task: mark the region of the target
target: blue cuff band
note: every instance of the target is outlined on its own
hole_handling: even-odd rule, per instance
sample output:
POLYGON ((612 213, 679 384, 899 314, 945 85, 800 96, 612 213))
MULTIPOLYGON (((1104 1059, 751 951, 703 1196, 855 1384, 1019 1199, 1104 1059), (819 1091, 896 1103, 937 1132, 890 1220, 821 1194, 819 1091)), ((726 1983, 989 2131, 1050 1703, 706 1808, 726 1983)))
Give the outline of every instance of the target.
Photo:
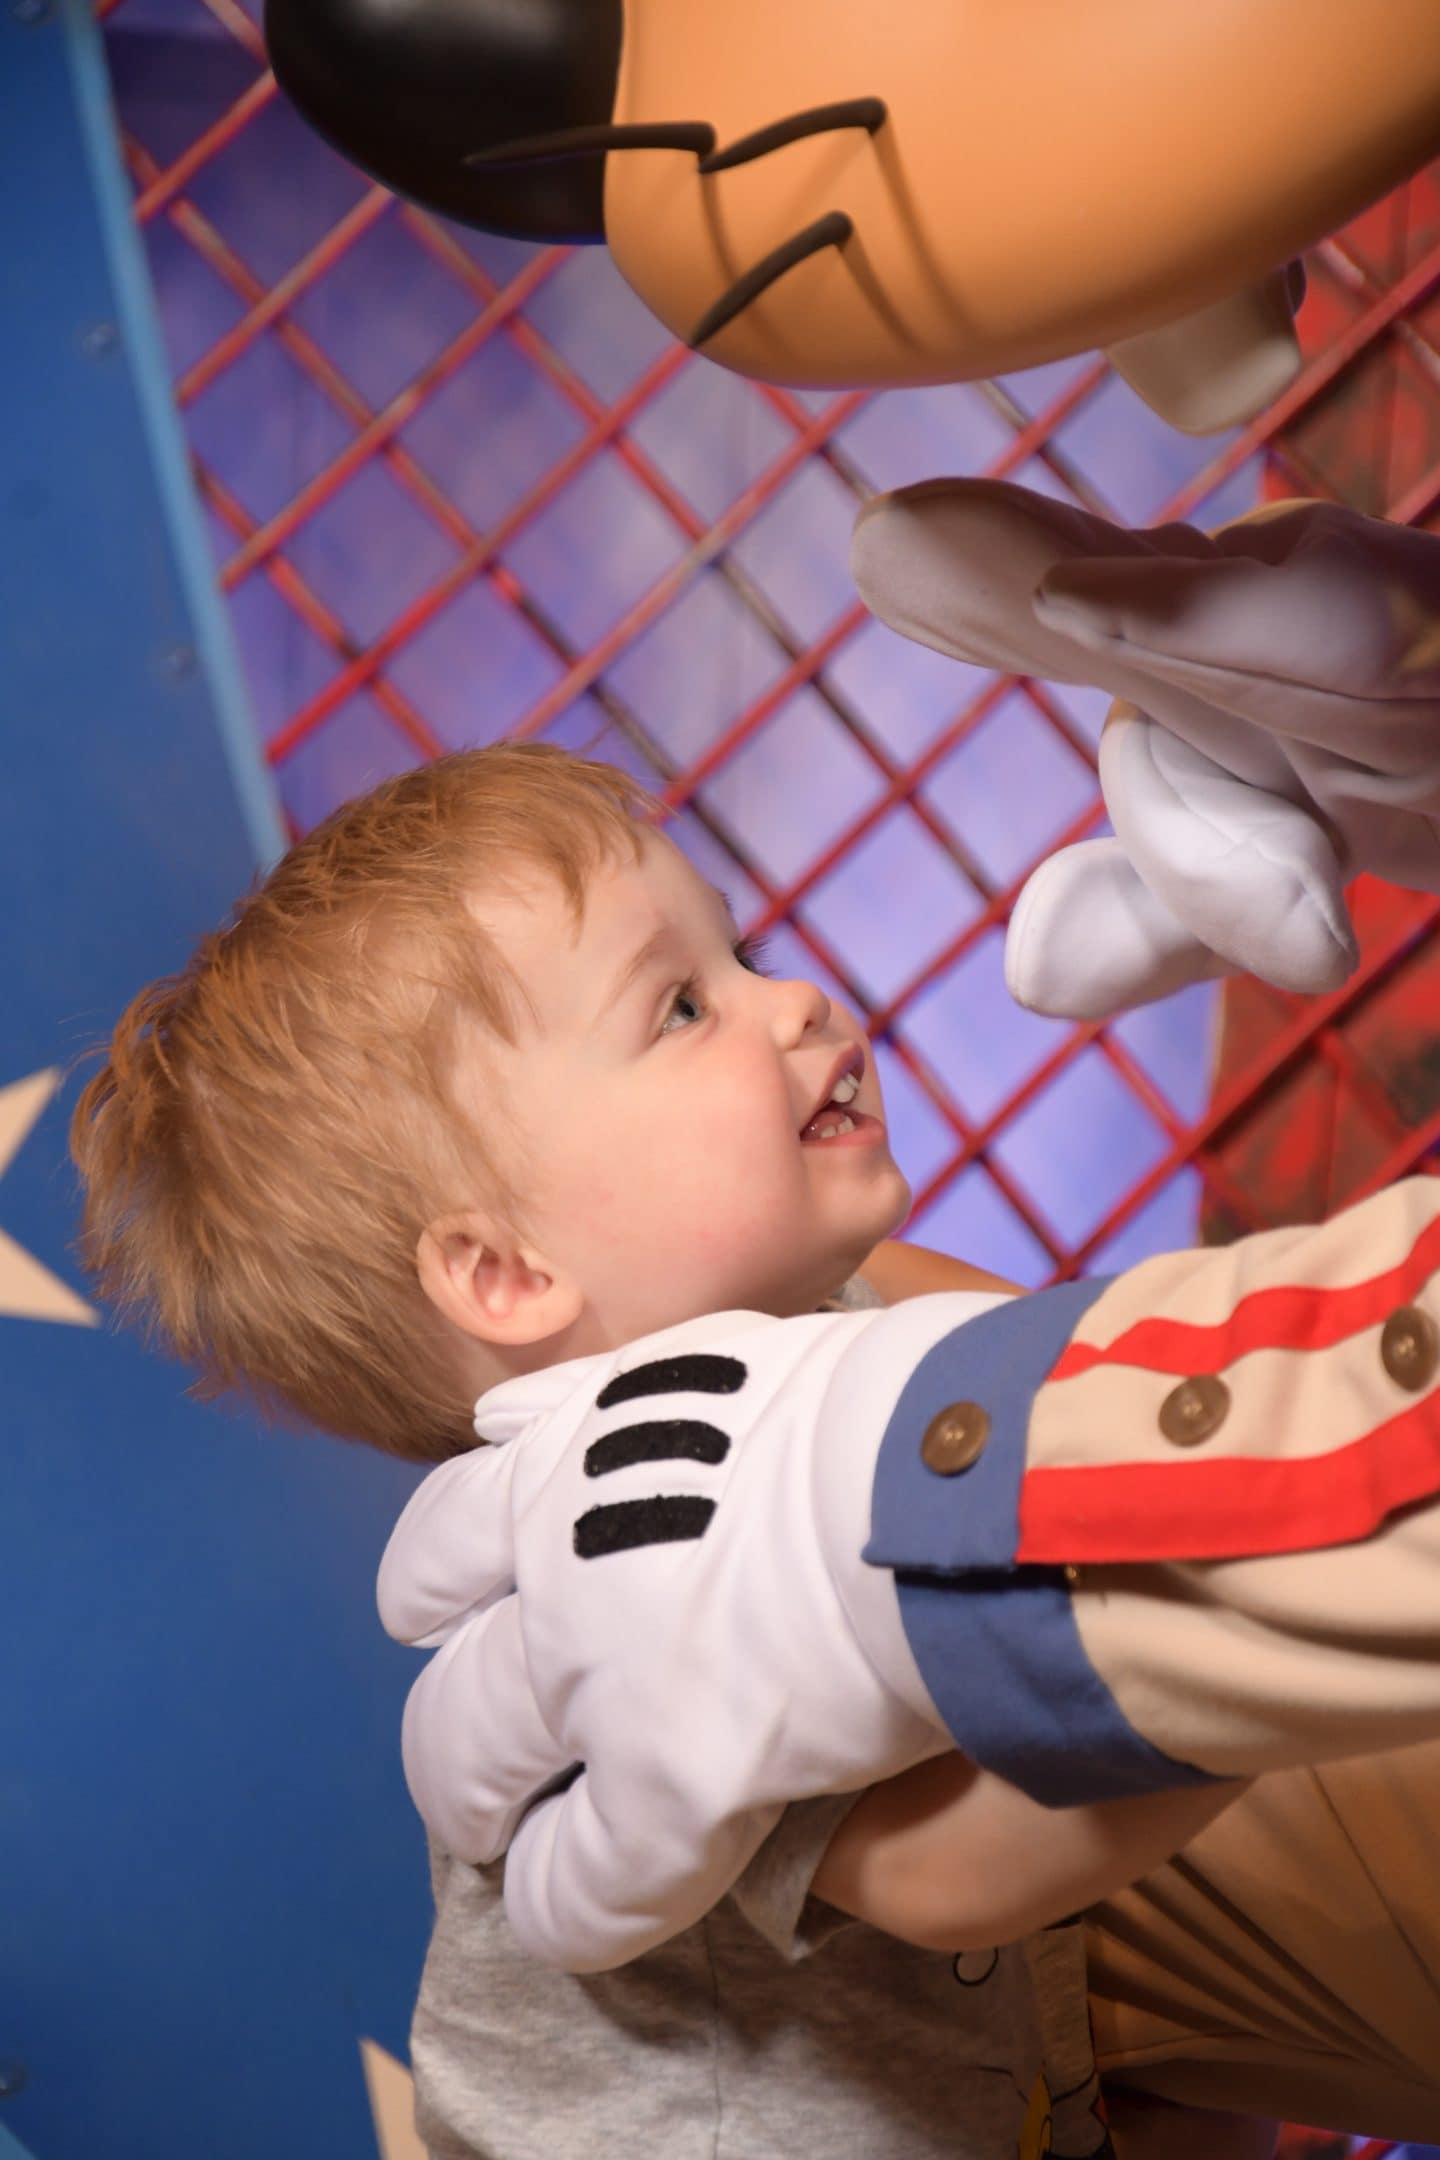
POLYGON ((1084 1651, 1063 1577, 1055 1568, 1018 1567, 1019 1508, 1033 1400, 1085 1312, 1107 1285, 1093 1278, 1008 1303, 949 1333, 917 1365, 893 1412, 878 1452, 867 1561, 894 1571, 902 1623, 924 1682, 957 1747, 1046 1805, 1077 1804, 1217 1780, 1165 1755, 1133 1729, 1084 1651), (970 1467, 948 1475, 929 1469, 920 1454, 926 1427, 939 1412, 960 1401, 978 1404, 991 1421, 985 1447, 970 1467))
POLYGON ((1211 1774, 1166 1756, 1132 1727, 1084 1652, 1063 1578, 1055 1570, 1026 1568, 997 1579, 981 1575, 953 1580, 897 1575, 897 1592, 904 1631, 927 1689, 957 1748, 1047 1806, 1075 1805, 1182 1786, 1218 1782, 1211 1774))
POLYGON ((1019 1499, 1032 1403, 1084 1313, 1107 1285, 1104 1279, 1093 1278, 1005 1302, 943 1336, 917 1364, 892 1413, 878 1452, 872 1500, 871 1534, 863 1558, 894 1570, 951 1572, 1013 1566, 1018 1542, 1019 1499), (970 1468, 949 1477, 929 1469, 920 1450, 927 1426, 938 1413, 960 1400, 979 1404, 991 1420, 987 1445, 970 1468))

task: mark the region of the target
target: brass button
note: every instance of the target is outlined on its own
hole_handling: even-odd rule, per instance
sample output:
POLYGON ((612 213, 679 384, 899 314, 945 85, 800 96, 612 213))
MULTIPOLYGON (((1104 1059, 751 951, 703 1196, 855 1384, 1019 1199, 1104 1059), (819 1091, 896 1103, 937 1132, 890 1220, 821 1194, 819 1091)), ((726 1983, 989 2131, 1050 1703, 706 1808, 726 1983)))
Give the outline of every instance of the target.
POLYGON ((969 1469, 983 1452, 989 1435, 990 1421, 988 1413, 978 1404, 962 1401, 947 1406, 932 1418, 926 1428, 921 1447, 921 1458, 929 1469, 942 1476, 951 1476, 969 1469))
POLYGON ((1230 1391, 1219 1377, 1203 1375, 1189 1378, 1178 1384, 1165 1398, 1160 1408, 1158 1422, 1162 1435, 1175 1446, 1196 1445, 1208 1439, 1223 1423, 1230 1409, 1230 1391))
POLYGON ((1381 1358, 1386 1371, 1397 1385, 1409 1392, 1417 1392, 1427 1386, 1440 1363, 1440 1334, 1430 1316, 1418 1307, 1406 1306, 1395 1311, 1385 1323, 1380 1344, 1381 1358))

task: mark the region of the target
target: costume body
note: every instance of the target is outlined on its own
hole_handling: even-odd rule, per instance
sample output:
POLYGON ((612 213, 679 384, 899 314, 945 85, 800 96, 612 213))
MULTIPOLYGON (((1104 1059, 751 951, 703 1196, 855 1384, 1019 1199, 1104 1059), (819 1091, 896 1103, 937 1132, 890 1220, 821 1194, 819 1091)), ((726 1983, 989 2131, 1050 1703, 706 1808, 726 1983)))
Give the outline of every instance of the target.
POLYGON ((1171 2102, 1432 2145, 1440 2141, 1440 1900, 1440 1741, 1276 1774, 1260 1779, 1169 1862, 1090 1911, 1085 1922, 1089 1998, 1097 2061, 1108 2093, 1121 2085, 1171 2102))
POLYGON ((725 1314, 504 1386, 481 1400, 476 1429, 496 1445, 433 1472, 402 1517, 382 1567, 381 1612, 393 1634, 445 1646, 411 1692, 404 1750, 416 1802, 448 1850, 479 1860, 512 1847, 506 1897, 520 1940, 542 1957, 583 1970, 618 1963, 682 1928, 724 1894, 793 1797, 856 1788, 953 1745, 1046 1802, 1078 1802, 1401 1744, 1440 1731, 1440 1510, 1417 1505, 1440 1488, 1440 1390, 1435 1383, 1440 1184, 1414 1179, 1316 1229, 1279 1231, 1019 1300, 931 1296, 884 1313, 776 1319, 725 1314), (579 1761, 585 1772, 526 1815, 527 1801, 579 1761))

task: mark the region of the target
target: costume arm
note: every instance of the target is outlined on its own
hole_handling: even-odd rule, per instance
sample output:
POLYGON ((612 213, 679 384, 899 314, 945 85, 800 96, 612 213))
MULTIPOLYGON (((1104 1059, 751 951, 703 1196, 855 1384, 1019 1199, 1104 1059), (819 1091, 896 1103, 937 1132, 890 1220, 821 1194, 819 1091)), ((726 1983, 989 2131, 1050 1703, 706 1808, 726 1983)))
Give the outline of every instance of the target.
MULTIPOLYGON (((1321 1224, 1260 1233, 1227 1248, 1157 1256, 1111 1281, 1063 1285, 985 1314, 916 1363, 878 1452, 868 1560, 892 1571, 907 1640, 943 1724, 959 1748, 1046 1803, 1063 1807, 1411 1743, 1440 1728, 1440 1182, 1414 1177, 1321 1224), (916 1445, 933 1423, 941 1449, 916 1445)), ((853 1400, 860 1372, 837 1372, 837 1401, 853 1400)))
POLYGON ((432 1821, 447 1808, 471 1852, 496 1851, 546 1767, 583 1763, 584 1773, 525 1817, 509 1853, 505 1900, 518 1936, 540 1958, 583 1971, 625 1961, 696 1919, 736 1880, 789 1799, 854 1789, 958 1747, 995 1775, 967 1790, 988 1875, 1064 1858, 1010 1926, 1151 1864, 1124 1842, 1144 1815, 1072 1819, 1080 1843, 1064 1857, 1052 1820, 1018 1863, 993 1856, 1025 1823, 998 1778, 1059 1809, 1198 1788, 1268 1768, 1424 1738, 1440 1721, 1440 1184, 1414 1178, 1320 1227, 1263 1233, 1225 1250, 1163 1255, 1114 1279, 1062 1284, 1026 1300, 962 1293, 909 1300, 886 1312, 752 1320, 692 1358, 648 1359, 643 1344, 579 1422, 525 1441, 543 1450, 513 1516, 519 1608, 474 1611, 416 1686, 420 1698, 457 1683, 407 1724, 423 1744, 411 1778, 432 1821))

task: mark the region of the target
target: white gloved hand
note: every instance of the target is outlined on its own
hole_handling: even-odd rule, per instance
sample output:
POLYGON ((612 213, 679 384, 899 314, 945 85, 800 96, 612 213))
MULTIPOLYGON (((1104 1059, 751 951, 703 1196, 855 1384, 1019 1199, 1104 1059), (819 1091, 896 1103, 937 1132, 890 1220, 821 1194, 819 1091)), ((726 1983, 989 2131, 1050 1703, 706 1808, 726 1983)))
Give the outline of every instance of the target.
POLYGON ((950 1746, 906 1647, 891 1576, 863 1563, 876 1452, 900 1391, 924 1351, 1003 1299, 970 1293, 930 1297, 890 1311, 780 1319, 730 1314, 694 1357, 685 1328, 555 1371, 567 1393, 515 1434, 504 1398, 552 1381, 510 1383, 482 1402, 476 1429, 495 1443, 433 1471, 406 1508, 383 1559, 378 1595, 385 1627, 404 1642, 441 1646, 410 1692, 402 1735, 405 1766, 415 1804, 442 1845, 460 1859, 483 1864, 506 1850, 506 1909, 521 1944, 536 1958, 581 1972, 622 1963, 693 1923, 730 1888, 791 1799, 861 1787, 950 1746))
POLYGON ((1209 535, 1181 524, 1136 532, 1002 482, 940 479, 874 499, 858 519, 852 559, 861 596, 893 629, 952 656, 1009 672, 1100 687, 1117 695, 1099 750, 1102 791, 1117 837, 1067 848, 1040 866, 1019 896, 1006 946, 1006 982, 1022 1005, 1075 1018, 1099 1017, 1209 976, 1247 970, 1289 990, 1315 993, 1339 986, 1358 958, 1343 885, 1364 870, 1414 889, 1440 893, 1440 540, 1327 503, 1278 504, 1209 535))

